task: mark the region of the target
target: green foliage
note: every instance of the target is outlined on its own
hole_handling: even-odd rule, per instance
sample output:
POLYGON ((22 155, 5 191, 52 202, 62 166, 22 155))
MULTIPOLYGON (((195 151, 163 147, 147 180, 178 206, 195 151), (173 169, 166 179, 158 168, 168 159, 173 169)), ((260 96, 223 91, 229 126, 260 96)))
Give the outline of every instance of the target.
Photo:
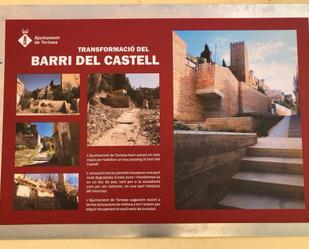
POLYGON ((30 103, 31 93, 27 91, 21 96, 19 103, 19 107, 20 105, 21 109, 26 109, 30 107, 30 103))
POLYGON ((268 132, 272 126, 272 123, 268 122, 267 122, 263 121, 265 122, 260 122, 260 123, 257 128, 256 132, 259 138, 260 137, 268 136, 268 132))
POLYGON ((280 101, 279 104, 289 109, 294 113, 297 113, 297 108, 294 103, 287 102, 285 99, 284 101, 280 101))
POLYGON ((198 131, 208 131, 208 129, 203 127, 199 125, 197 128, 198 131))
POLYGON ((206 63, 204 62, 206 61, 205 58, 201 57, 194 57, 197 59, 197 63, 200 64, 206 63))
POLYGON ((212 62, 211 59, 211 52, 209 48, 207 42, 204 47, 204 49, 201 53, 200 55, 201 57, 206 59, 207 62, 212 62))
POLYGON ((225 60, 223 58, 222 63, 223 68, 224 67, 227 67, 225 60))
POLYGON ((51 158, 54 157, 55 153, 54 150, 48 150, 47 153, 47 157, 51 158))
POLYGON ((262 93, 265 94, 265 91, 263 87, 262 86, 258 86, 258 89, 257 90, 262 93))
POLYGON ((137 107, 142 107, 144 98, 143 97, 138 90, 136 90, 132 88, 130 88, 127 93, 131 98, 134 102, 137 107))
POLYGON ((184 124, 180 122, 176 122, 178 121, 174 122, 174 130, 191 130, 191 128, 184 124))
POLYGON ((66 97, 65 94, 64 94, 61 86, 57 86, 59 87, 54 88, 53 92, 54 100, 65 100, 66 97))
POLYGON ((16 145, 16 150, 23 150, 27 149, 27 146, 25 145, 16 145))
POLYGON ((121 74, 117 73, 112 75, 113 89, 114 90, 124 89, 127 90, 132 87, 131 86, 129 80, 125 75, 126 74, 121 74))

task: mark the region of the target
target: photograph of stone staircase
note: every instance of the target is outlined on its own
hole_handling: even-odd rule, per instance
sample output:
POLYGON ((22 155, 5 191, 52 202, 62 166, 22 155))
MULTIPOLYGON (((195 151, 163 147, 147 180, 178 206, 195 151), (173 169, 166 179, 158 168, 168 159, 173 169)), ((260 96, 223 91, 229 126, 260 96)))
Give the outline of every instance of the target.
POLYGON ((262 138, 258 138, 258 143, 248 148, 246 157, 241 160, 240 171, 233 176, 230 192, 219 202, 218 207, 223 208, 254 209, 304 209, 304 186, 303 171, 302 148, 300 125, 300 120, 299 116, 286 116, 283 120, 271 130, 268 137, 262 138))

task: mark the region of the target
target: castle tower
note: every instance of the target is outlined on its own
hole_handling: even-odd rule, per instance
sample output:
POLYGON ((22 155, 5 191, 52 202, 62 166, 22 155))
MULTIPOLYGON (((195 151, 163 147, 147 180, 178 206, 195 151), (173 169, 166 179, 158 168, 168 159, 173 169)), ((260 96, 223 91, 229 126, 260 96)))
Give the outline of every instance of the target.
POLYGON ((244 82, 249 83, 249 72, 248 59, 248 55, 247 48, 243 40, 239 42, 236 42, 230 43, 230 68, 233 73, 238 80, 244 82))

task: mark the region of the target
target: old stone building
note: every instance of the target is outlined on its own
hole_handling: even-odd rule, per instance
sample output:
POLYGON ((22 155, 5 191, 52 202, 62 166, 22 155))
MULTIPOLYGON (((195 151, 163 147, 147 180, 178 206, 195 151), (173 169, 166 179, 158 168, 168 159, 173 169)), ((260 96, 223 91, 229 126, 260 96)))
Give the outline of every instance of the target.
POLYGON ((54 136, 53 134, 54 142, 55 156, 60 166, 61 165, 79 165, 79 124, 72 122, 55 122, 54 125, 54 136))
POLYGON ((23 83, 18 77, 17 80, 17 91, 16 100, 16 104, 18 105, 22 96, 24 92, 24 88, 25 88, 23 83))
POLYGON ((41 142, 41 138, 37 130, 37 129, 36 125, 29 123, 16 123, 16 147, 21 146, 25 146, 30 149, 34 149, 40 146, 41 142))
POLYGON ((64 91, 68 92, 74 88, 78 88, 80 85, 80 74, 62 74, 61 77, 61 83, 63 91, 64 91))
POLYGON ((238 81, 249 82, 249 68, 248 55, 247 48, 245 45, 244 41, 242 41, 238 42, 230 43, 230 59, 231 63, 230 68, 233 73, 238 80, 238 81))
POLYGON ((205 62, 199 65, 191 56, 187 54, 187 44, 175 33, 173 33, 173 59, 174 57, 173 69, 174 83, 173 81, 174 109, 174 119, 181 121, 188 122, 203 121, 208 118, 214 118, 231 117, 245 113, 268 113, 270 109, 270 101, 268 97, 256 89, 258 86, 251 85, 249 80, 248 57, 247 49, 244 42, 231 43, 231 67, 226 67, 213 63, 205 62))

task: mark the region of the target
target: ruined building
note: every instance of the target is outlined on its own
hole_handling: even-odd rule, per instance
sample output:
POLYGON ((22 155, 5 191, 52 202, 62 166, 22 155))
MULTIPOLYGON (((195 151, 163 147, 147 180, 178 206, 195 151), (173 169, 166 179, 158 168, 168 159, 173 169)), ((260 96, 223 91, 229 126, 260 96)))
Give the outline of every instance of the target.
POLYGON ((159 108, 160 103, 159 94, 160 89, 159 87, 155 88, 140 87, 135 90, 135 105, 146 109, 154 109, 159 108))
POLYGON ((175 33, 173 33, 173 56, 174 60, 173 67, 174 89, 173 87, 174 103, 174 119, 186 122, 199 121, 203 121, 208 118, 232 117, 244 113, 268 113, 270 109, 270 100, 266 95, 258 91, 259 84, 265 84, 263 80, 258 80, 254 77, 253 72, 250 74, 248 63, 248 53, 244 42, 230 43, 231 55, 231 63, 230 67, 226 67, 213 63, 206 62, 199 65, 191 56, 187 54, 187 44, 175 33))
POLYGON ((16 147, 21 146, 25 146, 30 149, 34 149, 41 145, 41 138, 37 130, 37 129, 36 125, 29 123, 16 123, 16 147))
POLYGON ((17 106, 17 113, 72 113, 79 113, 80 91, 80 74, 61 74, 61 84, 57 85, 51 79, 50 83, 42 87, 29 91, 25 87, 25 86, 21 80, 17 78, 17 96, 16 100, 17 106))
POLYGON ((72 122, 54 122, 54 133, 53 137, 54 141, 55 156, 60 166, 61 165, 79 165, 79 124, 72 122))
POLYGON ((70 91, 74 88, 79 88, 80 84, 80 74, 62 74, 61 77, 61 84, 63 91, 68 92, 70 91))
POLYGON ((22 96, 24 93, 24 85, 22 81, 18 78, 17 79, 17 89, 16 104, 18 105, 22 96))

